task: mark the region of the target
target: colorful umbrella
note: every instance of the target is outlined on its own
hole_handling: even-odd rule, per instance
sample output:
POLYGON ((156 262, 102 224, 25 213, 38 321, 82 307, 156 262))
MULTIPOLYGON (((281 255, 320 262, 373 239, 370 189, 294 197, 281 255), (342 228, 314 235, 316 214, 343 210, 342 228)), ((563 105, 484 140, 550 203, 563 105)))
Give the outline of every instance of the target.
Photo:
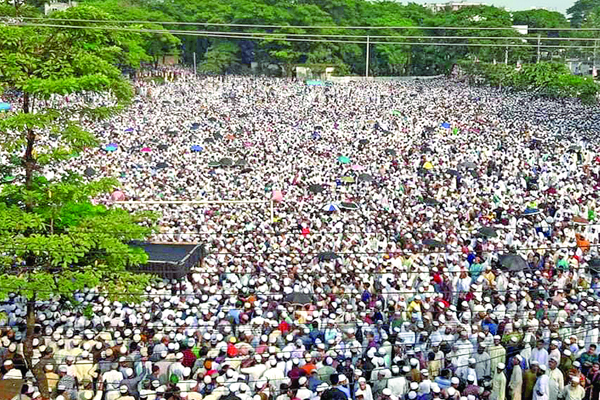
POLYGON ((345 156, 340 156, 338 159, 339 162, 343 164, 347 164, 351 161, 349 157, 345 156))
POLYGON ((390 113, 395 116, 400 116, 401 114, 401 112, 397 110, 394 110, 390 113))
POLYGON ((340 178, 341 180, 342 181, 346 183, 354 183, 355 181, 355 179, 353 177, 349 176, 345 176, 340 178))
POLYGON ((272 198, 273 201, 280 202, 283 200, 283 195, 281 191, 279 190, 275 190, 277 191, 273 191, 272 198))
POLYGON ((108 152, 113 152, 117 150, 117 146, 115 145, 110 144, 108 145, 103 149, 108 152))
POLYGON ((125 193, 119 190, 115 190, 111 195, 111 199, 114 201, 121 201, 125 200, 125 193))
POLYGON ((361 171, 366 169, 366 167, 361 165, 356 165, 356 164, 351 166, 351 169, 355 171, 361 171))
POLYGON ((445 122, 441 124, 441 127, 447 129, 448 129, 452 126, 449 123, 445 122))
POLYGON ((132 128, 127 128, 123 131, 128 132, 132 132, 135 130, 132 128))
POLYGON ((432 163, 428 161, 428 162, 425 163, 423 167, 424 169, 429 170, 433 169, 433 167, 432 163))
POLYGON ((201 146, 197 145, 192 145, 190 149, 192 150, 190 151, 196 152, 200 152, 204 149, 201 146))
POLYGON ((141 149, 141 152, 147 152, 145 153, 151 152, 151 149, 149 147, 145 147, 141 149))
POLYGON ((323 207, 323 210, 329 212, 333 212, 340 211, 340 210, 339 206, 333 203, 330 203, 323 207))
POLYGON ((0 102, 0 111, 10 111, 12 107, 11 106, 9 103, 0 102))

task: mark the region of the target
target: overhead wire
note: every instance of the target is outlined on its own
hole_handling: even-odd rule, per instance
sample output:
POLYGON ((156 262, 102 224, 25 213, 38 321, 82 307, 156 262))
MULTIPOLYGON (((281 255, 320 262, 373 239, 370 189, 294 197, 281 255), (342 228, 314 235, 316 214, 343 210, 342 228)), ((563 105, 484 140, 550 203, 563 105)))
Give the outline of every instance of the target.
MULTIPOLYGON (((18 17, 24 20, 38 20, 61 21, 111 23, 121 23, 179 25, 206 26, 240 27, 261 28, 285 28, 292 29, 296 28, 309 29, 403 29, 452 30, 510 30, 514 31, 520 29, 513 26, 507 27, 449 26, 368 26, 312 25, 275 25, 253 24, 224 23, 202 22, 155 21, 143 20, 108 20, 86 19, 62 18, 34 17, 18 17)), ((533 31, 600 31, 600 28, 542 28, 528 27, 527 29, 533 31)))
MULTIPOLYGON (((450 43, 428 42, 408 42, 386 41, 348 40, 300 38, 288 37, 283 34, 279 36, 268 37, 262 36, 249 36, 233 35, 229 33, 200 33, 193 31, 181 31, 161 29, 152 29, 132 28, 105 26, 88 26, 45 24, 25 24, 21 23, 7 22, 6 25, 21 27, 44 27, 68 29, 88 29, 122 31, 140 33, 169 33, 176 35, 223 38, 236 39, 285 41, 354 44, 370 44, 374 45, 381 44, 428 46, 447 46, 454 47, 458 46, 475 47, 528 48, 532 47, 549 48, 564 48, 567 46, 559 45, 549 45, 545 44, 537 46, 530 44, 518 44, 510 43, 506 44, 488 43, 450 43)), ((595 46, 581 45, 569 45, 568 48, 589 49, 593 49, 595 46)), ((468 39, 477 39, 475 36, 468 39)))

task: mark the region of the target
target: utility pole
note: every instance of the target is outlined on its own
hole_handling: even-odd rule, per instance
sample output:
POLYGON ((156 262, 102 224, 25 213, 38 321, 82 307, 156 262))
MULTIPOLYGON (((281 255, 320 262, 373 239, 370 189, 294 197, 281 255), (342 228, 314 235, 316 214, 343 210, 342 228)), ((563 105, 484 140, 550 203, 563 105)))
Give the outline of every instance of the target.
POLYGON ((596 64, 597 46, 597 40, 594 40, 594 45, 593 62, 593 68, 592 72, 593 78, 595 78, 594 74, 596 73, 596 64))
POLYGON ((509 64, 508 63, 508 47, 506 47, 505 52, 505 65, 509 64))
POLYGON ((537 51, 537 63, 541 62, 540 61, 541 52, 540 50, 541 40, 541 36, 542 35, 538 34, 537 51))
POLYGON ((368 78, 369 76, 369 69, 370 51, 370 36, 367 36, 366 51, 366 66, 365 77, 368 78))
POLYGON ((196 62, 196 53, 194 50, 193 55, 193 63, 194 71, 194 75, 197 75, 197 72, 196 67, 197 69, 196 62))

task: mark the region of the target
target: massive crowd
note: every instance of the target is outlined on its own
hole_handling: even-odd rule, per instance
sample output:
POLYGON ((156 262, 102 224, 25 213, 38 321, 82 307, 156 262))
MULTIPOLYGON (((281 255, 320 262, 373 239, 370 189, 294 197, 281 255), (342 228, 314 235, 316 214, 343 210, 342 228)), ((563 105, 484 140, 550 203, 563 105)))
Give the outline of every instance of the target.
MULTIPOLYGON (((600 173, 597 134, 600 121, 596 108, 485 88, 472 88, 446 80, 399 82, 355 82, 312 87, 295 80, 240 77, 197 78, 180 71, 175 81, 160 85, 138 81, 136 102, 124 113, 104 123, 85 123, 104 143, 69 161, 64 168, 44 171, 50 178, 73 168, 93 180, 100 176, 119 177, 123 188, 100 201, 116 206, 115 200, 152 201, 233 201, 229 203, 126 205, 132 209, 154 209, 162 213, 157 242, 204 242, 209 250, 206 259, 185 279, 152 285, 139 303, 111 301, 108 294, 92 288, 75 294, 82 307, 73 309, 58 300, 38 302, 31 366, 24 359, 25 302, 14 295, 2 307, 5 312, 0 349, 2 379, 24 379, 20 399, 40 399, 46 385, 53 400, 205 399, 210 400, 564 400, 600 399, 599 332, 600 292, 596 204, 600 173)), ((87 99, 69 99, 71 105, 87 99)))

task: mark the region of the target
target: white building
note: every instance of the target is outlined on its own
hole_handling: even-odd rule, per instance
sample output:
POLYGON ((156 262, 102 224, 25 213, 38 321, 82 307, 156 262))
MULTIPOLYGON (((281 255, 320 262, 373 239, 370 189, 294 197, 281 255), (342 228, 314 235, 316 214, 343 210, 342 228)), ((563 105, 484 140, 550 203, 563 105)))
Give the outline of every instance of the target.
POLYGON ((485 3, 469 1, 463 0, 458 1, 449 1, 442 3, 431 3, 425 4, 425 6, 435 12, 446 10, 457 11, 463 8, 468 7, 485 6, 485 3))
POLYGON ((73 1, 62 2, 56 1, 54 1, 50 3, 45 3, 44 7, 44 11, 45 15, 49 15, 51 13, 55 11, 63 11, 71 7, 77 6, 78 3, 73 1))

